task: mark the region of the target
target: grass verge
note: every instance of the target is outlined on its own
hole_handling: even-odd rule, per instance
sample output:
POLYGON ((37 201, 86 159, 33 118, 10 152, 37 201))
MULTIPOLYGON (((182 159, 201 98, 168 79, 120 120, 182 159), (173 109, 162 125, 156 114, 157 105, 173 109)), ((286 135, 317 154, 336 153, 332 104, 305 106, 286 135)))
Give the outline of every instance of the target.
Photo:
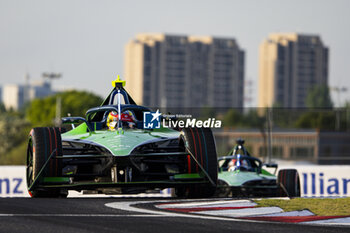
POLYGON ((319 216, 339 216, 350 215, 350 198, 295 198, 290 200, 269 199, 257 200, 253 200, 259 205, 256 207, 264 207, 277 206, 283 209, 285 212, 290 211, 302 210, 307 209, 319 216))

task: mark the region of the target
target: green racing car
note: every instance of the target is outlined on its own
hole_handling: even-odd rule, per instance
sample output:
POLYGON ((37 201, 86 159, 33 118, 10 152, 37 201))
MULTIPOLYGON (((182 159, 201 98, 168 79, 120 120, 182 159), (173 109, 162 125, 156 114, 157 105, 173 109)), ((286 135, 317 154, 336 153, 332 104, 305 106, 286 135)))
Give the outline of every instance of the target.
POLYGON ((229 152, 228 156, 220 157, 218 160, 219 171, 218 176, 218 185, 216 193, 216 196, 221 197, 244 197, 248 196, 261 197, 300 197, 300 184, 298 172, 294 169, 280 169, 277 176, 271 173, 265 168, 267 167, 275 169, 275 174, 278 167, 277 164, 264 164, 257 158, 251 156, 244 146, 244 140, 238 138, 237 145, 229 152))
POLYGON ((152 112, 149 108, 137 105, 124 88, 125 81, 120 80, 118 75, 118 80, 112 81, 113 89, 100 106, 89 109, 84 117, 68 117, 62 118, 62 123, 72 127, 67 133, 63 128, 51 127, 40 127, 32 129, 29 136, 27 155, 27 168, 26 175, 29 194, 33 197, 67 197, 69 190, 107 194, 136 193, 167 188, 173 188, 177 197, 210 197, 215 193, 217 182, 217 157, 214 138, 210 128, 184 128, 179 130, 163 127, 158 120, 162 118, 158 112, 152 112), (158 123, 158 127, 153 127, 153 123, 146 125, 143 119, 151 114, 151 122, 158 123))

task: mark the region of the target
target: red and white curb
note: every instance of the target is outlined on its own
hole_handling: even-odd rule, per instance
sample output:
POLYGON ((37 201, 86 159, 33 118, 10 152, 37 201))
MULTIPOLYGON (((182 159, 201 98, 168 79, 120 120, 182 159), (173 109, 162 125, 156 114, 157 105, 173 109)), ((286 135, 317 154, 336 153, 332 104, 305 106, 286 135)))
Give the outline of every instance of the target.
POLYGON ((72 190, 68 192, 68 198, 102 198, 100 197, 109 198, 162 198, 171 197, 171 195, 168 189, 164 189, 156 193, 150 193, 130 194, 118 194, 112 195, 114 194, 109 195, 101 194, 83 194, 83 192, 74 191, 72 190))
POLYGON ((250 200, 228 200, 224 201, 205 201, 162 203, 155 206, 162 210, 165 210, 180 213, 189 213, 199 215, 222 217, 240 219, 244 220, 263 221, 275 222, 296 223, 322 225, 339 225, 350 226, 350 216, 317 216, 308 210, 285 212, 280 207, 255 207, 258 205, 250 200))

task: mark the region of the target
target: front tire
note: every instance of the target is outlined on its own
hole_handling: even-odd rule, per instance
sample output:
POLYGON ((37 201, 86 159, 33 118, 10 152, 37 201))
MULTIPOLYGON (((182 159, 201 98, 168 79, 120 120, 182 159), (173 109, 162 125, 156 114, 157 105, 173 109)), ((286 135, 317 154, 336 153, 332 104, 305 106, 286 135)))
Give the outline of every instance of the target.
MULTIPOLYGON (((174 189, 175 193, 177 197, 196 198, 201 198, 210 197, 214 195, 216 190, 217 180, 217 157, 214 137, 210 128, 184 128, 181 132, 180 139, 180 143, 183 143, 184 150, 190 151, 194 156, 198 162, 204 169, 212 181, 207 184, 202 184, 180 187, 174 189)), ((200 167, 189 154, 186 160, 188 173, 203 173, 200 167)))
POLYGON ((26 172, 27 184, 28 190, 37 177, 39 179, 35 184, 31 191, 28 191, 31 197, 66 197, 68 193, 62 193, 60 189, 51 189, 49 190, 41 188, 34 187, 43 182, 43 177, 60 177, 62 174, 62 160, 58 159, 51 159, 43 171, 39 178, 38 175, 40 171, 53 152, 55 151, 55 156, 62 156, 62 149, 61 136, 59 128, 45 127, 39 127, 37 128, 33 128, 29 134, 29 138, 27 150, 27 167, 26 172))

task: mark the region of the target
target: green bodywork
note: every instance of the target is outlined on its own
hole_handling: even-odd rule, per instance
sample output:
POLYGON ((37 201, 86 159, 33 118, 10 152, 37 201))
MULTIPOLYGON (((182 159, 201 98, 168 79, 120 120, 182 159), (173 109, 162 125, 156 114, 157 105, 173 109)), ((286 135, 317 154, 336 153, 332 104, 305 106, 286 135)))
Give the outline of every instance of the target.
MULTIPOLYGON (((237 141, 237 145, 232 148, 232 150, 227 154, 229 155, 219 158, 219 161, 223 161, 219 167, 218 179, 222 181, 232 188, 237 188, 245 186, 254 187, 261 187, 268 183, 265 187, 270 187, 278 178, 263 168, 264 166, 260 160, 250 155, 250 154, 243 145, 245 141, 240 138, 235 141, 237 141), (245 160, 247 165, 243 166, 235 164, 233 171, 229 171, 228 166, 228 162, 236 163, 233 161, 239 161, 244 162, 245 160)), ((269 165, 271 164, 266 164, 267 167, 276 167, 269 165)))
POLYGON ((82 142, 94 143, 104 147, 110 151, 113 155, 118 156, 125 156, 130 154, 133 149, 139 145, 155 140, 164 139, 175 138, 179 138, 180 132, 171 129, 165 128, 155 129, 151 130, 135 129, 123 129, 112 131, 106 129, 104 130, 98 130, 91 132, 88 131, 86 123, 83 123, 74 129, 63 134, 62 135, 62 140, 73 140, 77 142, 81 141, 82 142))
POLYGON ((256 172, 244 171, 237 170, 235 171, 223 171, 219 172, 218 177, 219 180, 223 180, 224 181, 230 186, 241 186, 246 182, 253 180, 263 180, 267 179, 272 180, 276 180, 276 176, 270 173, 263 169, 262 168, 261 173, 256 172))
POLYGON ((62 155, 57 155, 57 149, 44 158, 47 159, 34 178, 27 171, 27 176, 32 180, 28 185, 28 191, 45 192, 50 189, 55 191, 60 190, 97 190, 101 192, 106 188, 127 188, 119 191, 124 192, 136 188, 147 189, 172 188, 187 185, 216 185, 210 178, 207 172, 198 162, 193 154, 181 144, 170 142, 171 139, 180 142, 180 132, 169 128, 160 127, 159 129, 142 129, 144 112, 152 112, 148 108, 137 105, 128 93, 121 86, 122 81, 118 79, 114 83, 114 88, 100 106, 88 110, 85 117, 70 117, 62 118, 62 124, 80 124, 71 130, 61 134, 62 142, 62 155), (122 128, 110 131, 106 126, 106 115, 112 111, 122 113, 130 110, 134 116, 134 129, 120 123, 120 117, 117 126, 122 128), (193 160, 200 166, 201 171, 197 173, 188 173, 186 169, 187 162, 184 156, 193 160), (51 163, 59 169, 62 164, 62 174, 56 173, 58 177, 48 176, 46 170, 50 169, 51 163), (148 147, 135 150, 138 146, 149 144, 150 150, 147 151, 148 147), (142 163, 142 167, 138 167, 137 163, 142 163), (181 164, 179 169, 176 164, 181 164), (162 169, 157 169, 159 165, 162 169), (154 154, 152 149, 155 147, 154 154))

